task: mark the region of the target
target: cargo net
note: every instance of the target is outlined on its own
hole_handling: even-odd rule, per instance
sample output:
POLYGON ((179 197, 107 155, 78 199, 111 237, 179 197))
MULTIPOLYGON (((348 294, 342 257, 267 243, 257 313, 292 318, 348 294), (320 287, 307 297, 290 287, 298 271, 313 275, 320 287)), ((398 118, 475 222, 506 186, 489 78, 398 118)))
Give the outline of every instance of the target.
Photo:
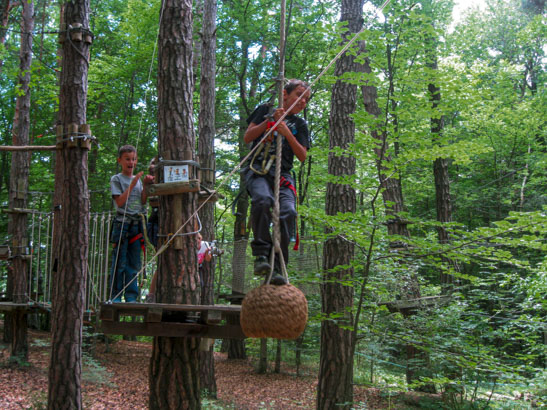
MULTIPOLYGON (((215 258, 215 271, 216 293, 221 294, 240 293, 244 294, 257 287, 264 281, 264 277, 255 276, 253 272, 254 259, 250 245, 251 239, 243 239, 232 242, 218 243, 223 252, 220 257, 215 258)), ((288 270, 290 280, 305 294, 319 294, 318 280, 321 274, 322 264, 322 244, 313 244, 314 240, 307 242, 306 238, 301 238, 300 249, 296 252, 290 246, 288 270)))

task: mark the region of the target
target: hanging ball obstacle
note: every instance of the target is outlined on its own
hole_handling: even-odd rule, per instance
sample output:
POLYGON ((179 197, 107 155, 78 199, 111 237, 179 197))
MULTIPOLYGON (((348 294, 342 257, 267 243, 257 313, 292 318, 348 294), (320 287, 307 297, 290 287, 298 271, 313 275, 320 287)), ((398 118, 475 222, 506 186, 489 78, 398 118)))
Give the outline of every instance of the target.
POLYGON ((289 284, 280 286, 265 284, 250 291, 245 297, 242 303, 240 318, 241 327, 246 337, 253 338, 295 339, 301 335, 305 328, 308 315, 307 301, 303 293, 297 288, 289 284))

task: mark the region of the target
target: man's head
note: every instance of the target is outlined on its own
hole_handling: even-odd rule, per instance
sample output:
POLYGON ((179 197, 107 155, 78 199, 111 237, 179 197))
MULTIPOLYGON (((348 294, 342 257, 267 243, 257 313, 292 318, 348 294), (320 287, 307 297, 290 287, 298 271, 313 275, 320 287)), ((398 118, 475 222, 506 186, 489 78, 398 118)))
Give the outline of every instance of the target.
POLYGON ((117 162, 121 165, 122 169, 122 174, 129 176, 133 175, 133 172, 136 166, 137 162, 137 153, 135 148, 131 145, 125 145, 119 148, 117 162))
POLYGON ((290 79, 284 88, 283 95, 283 106, 287 111, 298 99, 298 101, 290 111, 288 114, 297 114, 303 110, 306 106, 311 96, 310 86, 305 82, 301 80, 295 79, 290 79))

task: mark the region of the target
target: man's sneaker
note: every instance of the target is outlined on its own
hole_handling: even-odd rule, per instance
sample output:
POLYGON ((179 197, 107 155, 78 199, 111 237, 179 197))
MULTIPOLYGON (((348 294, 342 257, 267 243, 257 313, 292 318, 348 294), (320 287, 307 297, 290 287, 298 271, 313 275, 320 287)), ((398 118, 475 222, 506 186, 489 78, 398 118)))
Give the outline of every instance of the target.
POLYGON ((257 256, 254 262, 254 274, 260 276, 264 276, 268 275, 271 269, 271 267, 266 256, 260 255, 262 256, 257 256))

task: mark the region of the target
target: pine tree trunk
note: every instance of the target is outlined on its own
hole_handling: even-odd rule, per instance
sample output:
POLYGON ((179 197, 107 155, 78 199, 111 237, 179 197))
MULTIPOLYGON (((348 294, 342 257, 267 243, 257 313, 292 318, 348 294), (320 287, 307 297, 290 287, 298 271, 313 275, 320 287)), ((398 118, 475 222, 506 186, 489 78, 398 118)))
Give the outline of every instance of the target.
MULTIPOLYGON (((162 6, 158 47, 158 138, 159 156, 165 160, 177 161, 184 160, 195 160, 195 139, 192 113, 193 105, 192 32, 192 3, 188 0, 163 0, 162 6)), ((170 246, 159 256, 157 276, 157 302, 164 303, 190 304, 195 305, 200 304, 200 287, 197 263, 196 237, 193 233, 197 225, 191 218, 197 208, 197 196, 194 192, 160 197, 160 247, 170 233, 178 232, 190 234, 175 237, 170 246)), ((199 342, 197 338, 181 338, 155 337, 150 365, 149 409, 195 409, 200 407, 199 342)), ((190 178, 195 178, 198 174, 191 171, 190 178)))
MULTIPOLYGON (((201 186, 213 191, 215 185, 215 157, 214 148, 215 126, 215 99, 216 43, 216 22, 217 9, 216 0, 205 0, 203 11, 200 96, 199 133, 198 150, 201 169, 201 186)), ((216 385, 214 364, 213 345, 208 350, 200 352, 200 369, 201 389, 208 392, 211 397, 216 397, 217 386, 216 385)), ((216 257, 209 262, 204 262, 201 271, 203 286, 201 290, 201 304, 214 305, 214 275, 216 257)), ((215 239, 214 220, 214 212, 215 206, 214 202, 206 202, 200 211, 200 216, 203 228, 202 235, 204 240, 211 241, 215 239)))
MULTIPOLYGON (((52 321, 52 347, 49 372, 48 408, 53 409, 67 408, 82 409, 81 380, 82 357, 81 352, 87 270, 89 227, 89 212, 90 204, 88 192, 88 150, 76 137, 74 147, 70 141, 59 142, 61 148, 57 150, 55 197, 56 238, 54 252, 57 267, 53 280, 52 321)), ((89 0, 74 0, 64 3, 62 10, 60 41, 62 41, 62 70, 60 80, 60 99, 58 128, 63 134, 59 139, 79 133, 82 125, 86 123, 86 112, 90 41, 85 41, 85 34, 89 33, 89 0), (78 40, 78 33, 82 35, 82 40, 78 40)))
MULTIPOLYGON (((348 408, 353 400, 353 331, 344 329, 340 325, 350 326, 353 324, 353 316, 349 312, 353 304, 354 287, 342 285, 341 280, 353 279, 354 271, 352 267, 345 269, 333 269, 341 265, 350 265, 354 255, 354 244, 338 235, 328 238, 324 244, 323 259, 324 280, 321 287, 322 313, 327 318, 331 315, 342 315, 340 319, 322 321, 321 327, 320 369, 318 382, 317 409, 348 408)), ((355 125, 350 116, 355 111, 357 86, 338 80, 332 88, 331 105, 331 112, 329 120, 329 145, 331 150, 336 149, 348 150, 355 139, 355 125)), ((356 191, 348 184, 329 182, 327 186, 326 201, 326 215, 335 215, 339 213, 354 213, 356 208, 356 191)), ((361 29, 363 0, 342 0, 341 21, 348 23, 347 38, 361 29)), ((335 155, 329 152, 328 173, 333 176, 355 175, 356 160, 349 152, 343 155, 335 155)), ((346 52, 336 63, 335 75, 340 76, 347 72, 354 72, 355 65, 353 56, 346 52)), ((333 232, 327 229, 327 234, 333 232)))
MULTIPOLYGON (((34 23, 34 3, 31 1, 22 3, 20 60, 18 79, 18 85, 20 93, 17 97, 13 125, 12 138, 13 145, 28 145, 30 129, 30 105, 31 101, 30 86, 30 71, 32 60, 32 51, 34 23)), ((28 280, 29 264, 26 258, 30 254, 27 230, 28 226, 27 214, 21 213, 12 213, 10 217, 8 231, 12 240, 12 276, 12 299, 14 303, 29 303, 28 280)), ((28 183, 31 152, 13 152, 10 173, 9 208, 26 208, 28 197, 28 183)), ((7 321, 11 328, 11 360, 28 360, 27 322, 27 315, 22 311, 16 311, 7 315, 7 321)))

